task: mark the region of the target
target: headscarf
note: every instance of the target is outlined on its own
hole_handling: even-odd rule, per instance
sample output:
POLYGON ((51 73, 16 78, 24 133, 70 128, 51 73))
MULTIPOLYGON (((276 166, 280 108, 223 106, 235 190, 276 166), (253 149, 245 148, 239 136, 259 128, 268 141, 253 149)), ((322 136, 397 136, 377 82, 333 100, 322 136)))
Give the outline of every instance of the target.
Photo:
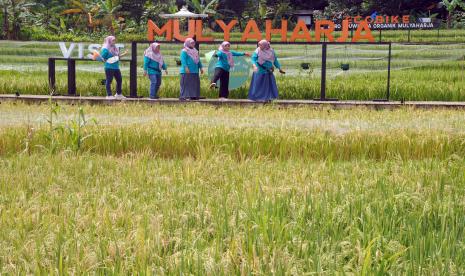
POLYGON ((113 36, 109 36, 105 38, 104 43, 102 46, 102 49, 107 49, 112 55, 117 56, 119 55, 119 49, 116 47, 115 42, 116 38, 113 36))
POLYGON ((144 55, 152 60, 156 61, 159 65, 159 69, 162 70, 164 62, 163 56, 162 55, 160 51, 160 44, 158 43, 153 43, 145 50, 144 55))
POLYGON ((271 48, 270 43, 266 40, 261 40, 258 44, 263 47, 264 47, 264 50, 263 50, 259 47, 255 50, 255 54, 256 52, 258 56, 258 62, 261 66, 262 65, 267 61, 274 62, 275 58, 274 50, 271 48))
POLYGON ((230 43, 226 41, 225 41, 220 45, 218 50, 223 53, 227 55, 228 62, 230 67, 233 68, 234 66, 234 61, 232 53, 228 50, 225 50, 224 46, 225 48, 228 45, 230 45, 230 43))
POLYGON ((198 51, 193 46, 192 48, 190 47, 193 42, 195 45, 195 40, 191 38, 187 38, 185 41, 184 46, 185 47, 181 50, 184 51, 193 59, 196 64, 198 64, 200 59, 198 51))

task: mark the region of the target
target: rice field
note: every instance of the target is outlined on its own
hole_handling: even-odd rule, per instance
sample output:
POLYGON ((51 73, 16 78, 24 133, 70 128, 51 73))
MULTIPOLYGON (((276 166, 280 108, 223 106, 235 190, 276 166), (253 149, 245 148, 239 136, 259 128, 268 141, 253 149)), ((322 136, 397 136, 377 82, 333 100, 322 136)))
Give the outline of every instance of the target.
POLYGON ((376 111, 363 109, 341 110, 301 108, 280 109, 273 106, 247 107, 215 107, 192 104, 171 106, 125 105, 103 106, 33 105, 2 103, 0 109, 0 274, 190 274, 203 275, 234 274, 293 274, 375 274, 460 275, 465 273, 464 207, 465 187, 465 118, 461 111, 445 110, 424 111, 405 109, 376 111))
MULTIPOLYGON (((122 102, 109 106, 4 103, 0 104, 0 274, 80 274, 311 275, 315 274, 400 275, 465 275, 465 118, 462 111, 401 109, 376 111, 360 108, 346 110, 300 107, 283 109, 272 105, 247 107, 207 106, 193 103, 184 105, 141 105, 122 102)), ((393 44, 391 100, 416 100, 465 101, 464 31, 453 31, 444 31, 444 39, 458 42, 445 45, 393 44)), ((328 51, 328 97, 361 100, 384 98, 386 86, 387 47, 371 45, 330 45, 328 51), (350 64, 350 71, 340 70, 341 63, 350 64)), ((57 43, 0 41, 0 94, 48 94, 47 57, 62 55, 57 43)), ((321 50, 319 46, 274 45, 286 74, 277 76, 281 99, 312 99, 320 96, 321 50), (300 63, 310 63, 310 69, 304 70, 300 63)), ((77 66, 77 90, 82 96, 104 96, 102 63, 80 61, 77 66)), ((169 68, 169 75, 163 78, 160 96, 177 98, 179 93, 177 58, 181 45, 164 45, 162 49, 169 68)), ((149 80, 142 77, 143 45, 139 45, 138 90, 140 95, 148 97, 149 80)), ((57 61, 57 93, 66 94, 66 63, 57 61)), ((217 98, 217 91, 208 89, 208 77, 202 76, 202 96, 217 98)), ((129 65, 123 63, 123 93, 129 94, 129 65)), ((231 92, 231 98, 246 98, 248 89, 247 85, 231 92)), ((416 39, 432 42, 432 31, 415 32, 416 39)), ((233 50, 254 51, 252 45, 233 45, 233 50)), ((383 32, 383 37, 401 37, 403 32, 383 32)), ((216 48, 211 45, 201 47, 201 54, 216 48)))
MULTIPOLYGON (((460 101, 465 100, 464 83, 465 64, 464 58, 465 44, 459 43, 432 45, 393 43, 392 59, 391 100, 460 101)), ((332 45, 328 47, 327 97, 340 99, 367 100, 385 98, 387 83, 387 46, 359 45, 332 45), (347 72, 340 68, 341 64, 349 64, 350 68, 347 72)), ((22 42, 0 41, 0 93, 7 94, 17 93, 24 94, 49 94, 47 71, 47 57, 52 56, 62 56, 57 42, 22 42)), ((281 99, 311 99, 319 97, 320 87, 321 48, 317 45, 275 45, 274 47, 287 74, 276 75, 281 99), (301 63, 309 63, 310 69, 302 69, 301 63)), ((104 76, 102 64, 94 62, 77 62, 77 87, 79 95, 88 96, 105 96, 105 88, 100 84, 104 76)), ((164 77, 160 93, 161 97, 175 98, 179 96, 179 83, 178 68, 175 61, 179 54, 180 46, 169 44, 162 47, 169 69, 169 75, 164 77)), ((149 83, 148 79, 142 77, 142 60, 144 45, 139 45, 138 52, 139 61, 138 68, 138 94, 147 98, 149 83)), ((66 62, 57 62, 57 94, 67 94, 66 81, 66 62)), ((218 91, 208 89, 209 81, 207 76, 202 76, 202 96, 216 99, 218 91)), ((129 63, 122 63, 123 80, 123 94, 129 94, 129 63)), ((231 92, 231 98, 247 98, 248 82, 244 86, 231 92)), ((234 50, 250 52, 254 50, 253 45, 233 45, 234 50)), ((203 45, 200 50, 204 53, 215 49, 215 45, 203 45)), ((126 44, 126 48, 130 48, 130 44, 126 44)), ((78 55, 75 49, 74 56, 78 55)))

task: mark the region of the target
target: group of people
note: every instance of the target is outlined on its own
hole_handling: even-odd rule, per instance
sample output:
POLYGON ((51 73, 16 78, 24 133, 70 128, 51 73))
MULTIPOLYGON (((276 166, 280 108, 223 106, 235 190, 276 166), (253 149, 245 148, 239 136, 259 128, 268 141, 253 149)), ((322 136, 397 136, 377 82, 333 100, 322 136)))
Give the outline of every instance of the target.
MULTIPOLYGON (((215 71, 209 88, 216 88, 218 80, 220 81, 219 94, 219 100, 227 100, 229 96, 229 74, 231 69, 234 68, 234 56, 250 56, 253 68, 253 74, 248 95, 249 99, 255 101, 269 101, 278 98, 278 90, 273 72, 277 68, 281 74, 286 74, 282 69, 275 52, 268 41, 262 39, 258 44, 257 48, 252 55, 246 52, 237 52, 230 50, 231 44, 226 41, 221 44, 213 57, 218 59, 215 67, 215 71)), ((196 100, 200 98, 200 79, 199 75, 204 73, 203 65, 200 60, 199 52, 195 47, 196 41, 191 38, 187 38, 181 51, 180 56, 181 65, 180 70, 180 100, 196 100)), ((116 45, 116 37, 110 36, 105 39, 100 55, 105 63, 105 67, 107 99, 117 98, 118 99, 125 98, 122 94, 122 79, 118 57, 124 56, 126 52, 120 53, 116 45), (111 84, 114 78, 116 81, 116 95, 113 97, 111 89, 111 84)), ((162 70, 168 75, 167 66, 161 52, 161 45, 158 43, 152 43, 144 52, 144 76, 148 76, 150 81, 149 96, 152 99, 159 99, 158 94, 162 81, 162 70)))

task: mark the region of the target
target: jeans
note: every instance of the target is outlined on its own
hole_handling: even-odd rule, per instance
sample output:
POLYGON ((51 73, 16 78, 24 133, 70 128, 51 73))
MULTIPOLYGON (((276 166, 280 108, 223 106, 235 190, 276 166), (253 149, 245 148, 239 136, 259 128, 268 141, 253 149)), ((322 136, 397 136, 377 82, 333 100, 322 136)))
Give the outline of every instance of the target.
POLYGON ((150 83, 150 98, 156 98, 161 84, 162 78, 161 74, 151 74, 149 75, 150 83))
POLYGON ((116 87, 116 94, 121 95, 122 93, 122 78, 121 71, 118 69, 105 69, 106 81, 106 86, 107 96, 112 96, 111 85, 114 77, 115 79, 117 84, 116 87))

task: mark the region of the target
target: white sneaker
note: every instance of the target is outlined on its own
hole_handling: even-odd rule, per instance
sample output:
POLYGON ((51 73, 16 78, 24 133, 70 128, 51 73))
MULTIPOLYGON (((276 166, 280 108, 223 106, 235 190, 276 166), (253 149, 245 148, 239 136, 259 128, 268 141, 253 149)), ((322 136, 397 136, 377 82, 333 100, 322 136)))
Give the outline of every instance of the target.
POLYGON ((123 95, 121 94, 117 94, 113 97, 115 97, 115 99, 125 99, 127 98, 123 95))
POLYGON ((219 101, 228 101, 228 99, 223 97, 221 97, 220 96, 219 101))
POLYGON ((112 100, 116 98, 113 96, 106 96, 105 99, 110 100, 112 100))

